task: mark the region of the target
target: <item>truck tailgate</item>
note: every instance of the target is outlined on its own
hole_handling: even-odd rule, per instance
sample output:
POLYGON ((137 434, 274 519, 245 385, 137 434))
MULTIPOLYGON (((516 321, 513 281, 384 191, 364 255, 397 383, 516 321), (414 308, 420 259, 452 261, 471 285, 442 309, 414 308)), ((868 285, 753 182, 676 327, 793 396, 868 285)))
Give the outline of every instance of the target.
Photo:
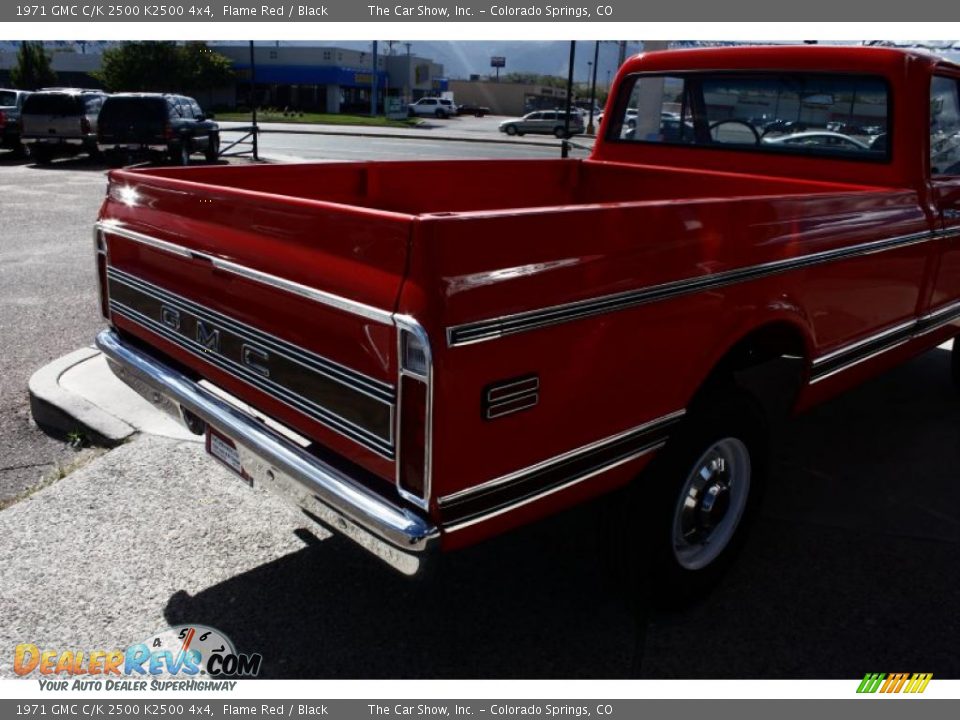
POLYGON ((98 226, 107 246, 109 316, 119 331, 144 340, 195 373, 275 419, 385 479, 393 479, 396 385, 396 335, 392 315, 404 275, 413 218, 407 215, 256 192, 153 175, 148 171, 111 171, 110 184, 98 226))

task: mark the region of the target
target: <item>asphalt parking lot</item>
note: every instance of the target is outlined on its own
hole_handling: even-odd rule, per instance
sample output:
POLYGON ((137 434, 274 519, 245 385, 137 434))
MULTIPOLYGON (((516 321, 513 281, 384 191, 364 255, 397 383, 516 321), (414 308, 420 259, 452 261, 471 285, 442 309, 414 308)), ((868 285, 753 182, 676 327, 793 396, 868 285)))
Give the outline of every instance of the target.
MULTIPOLYGON (((62 648, 126 646, 169 624, 202 623, 222 629, 242 651, 263 653, 268 677, 855 678, 877 671, 933 672, 936 678, 960 678, 960 585, 956 578, 960 530, 960 398, 949 377, 949 354, 940 348, 788 423, 776 454, 773 482, 744 554, 720 587, 695 607, 669 612, 634 607, 607 581, 596 540, 597 506, 586 507, 449 557, 436 576, 419 583, 400 578, 338 537, 307 530, 297 512, 242 484, 204 455, 199 444, 140 436, 0 512, 0 649, 0 675, 11 675, 12 646, 21 641, 62 648)), ((37 367, 90 341, 102 323, 96 310, 89 229, 104 189, 102 167, 77 159, 44 169, 0 159, 4 233, 0 238, 0 327, 6 340, 0 368, 5 445, 0 487, 22 490, 14 466, 69 461, 74 451, 30 427, 26 412, 26 380, 37 367)))

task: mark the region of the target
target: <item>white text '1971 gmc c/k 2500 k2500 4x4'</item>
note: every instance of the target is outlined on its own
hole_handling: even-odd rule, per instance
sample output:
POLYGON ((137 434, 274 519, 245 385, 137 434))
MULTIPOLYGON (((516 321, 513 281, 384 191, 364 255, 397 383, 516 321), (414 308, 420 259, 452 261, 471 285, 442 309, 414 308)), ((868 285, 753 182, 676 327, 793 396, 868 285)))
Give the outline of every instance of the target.
POLYGON ((611 491, 623 493, 611 531, 625 559, 643 554, 646 577, 667 595, 694 596, 715 580, 740 544, 765 479, 770 425, 960 333, 960 68, 929 55, 884 48, 815 46, 706 49, 646 53, 627 61, 618 73, 594 149, 588 159, 385 162, 114 170, 94 234, 103 313, 111 325, 97 340, 118 375, 206 437, 207 449, 251 483, 273 489, 407 574, 415 574, 436 551, 457 549, 611 491))

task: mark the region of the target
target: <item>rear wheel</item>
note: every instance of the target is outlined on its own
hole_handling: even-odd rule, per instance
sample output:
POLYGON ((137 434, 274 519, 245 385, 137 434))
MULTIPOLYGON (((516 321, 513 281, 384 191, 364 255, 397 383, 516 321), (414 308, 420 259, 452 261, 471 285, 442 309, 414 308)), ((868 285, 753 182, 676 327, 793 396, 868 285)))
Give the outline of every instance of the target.
POLYGON ((214 163, 218 161, 219 157, 219 151, 220 143, 218 134, 214 133, 209 136, 208 143, 205 153, 205 160, 209 163, 214 163))
POLYGON ((559 139, 563 139, 568 136, 563 127, 556 127, 554 131, 555 137, 559 139))
POLYGON ((446 113, 445 111, 441 109, 437 109, 435 112, 435 116, 439 119, 447 118, 446 117, 446 113))
POLYGON ((185 140, 175 145, 170 147, 169 153, 171 162, 177 165, 185 166, 189 165, 190 159, 190 150, 188 142, 185 140))
POLYGON ((668 443, 638 480, 627 490, 624 502, 618 503, 611 531, 617 570, 629 591, 643 594, 659 605, 681 605, 701 598, 717 583, 739 550, 757 510, 766 475, 767 436, 761 411, 751 397, 733 389, 714 393, 696 404, 668 443))
POLYGON ((106 158, 108 166, 112 168, 118 168, 130 164, 131 156, 129 150, 119 149, 114 149, 106 153, 106 158))
POLYGON ((52 159, 52 152, 49 148, 39 144, 34 144, 30 151, 30 154, 33 160, 38 164, 49 164, 52 159))
POLYGON ((512 136, 518 135, 518 131, 516 127, 512 125, 508 125, 505 130, 505 131, 507 135, 512 136))

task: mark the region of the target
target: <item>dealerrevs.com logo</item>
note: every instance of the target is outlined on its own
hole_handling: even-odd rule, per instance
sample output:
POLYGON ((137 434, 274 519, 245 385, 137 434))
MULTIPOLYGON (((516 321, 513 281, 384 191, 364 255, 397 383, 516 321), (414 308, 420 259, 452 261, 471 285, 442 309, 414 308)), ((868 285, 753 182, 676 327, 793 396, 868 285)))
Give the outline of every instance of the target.
POLYGON ((43 649, 32 643, 22 643, 16 646, 14 653, 14 672, 20 676, 38 675, 42 690, 232 690, 236 683, 232 678, 255 677, 260 673, 263 658, 259 653, 247 654, 238 653, 228 637, 216 629, 202 625, 187 625, 168 628, 122 650, 71 650, 43 649))
POLYGON ((932 678, 932 673, 868 673, 864 677, 857 689, 856 693, 874 694, 872 693, 891 694, 903 693, 908 694, 916 694, 923 693, 932 678))

